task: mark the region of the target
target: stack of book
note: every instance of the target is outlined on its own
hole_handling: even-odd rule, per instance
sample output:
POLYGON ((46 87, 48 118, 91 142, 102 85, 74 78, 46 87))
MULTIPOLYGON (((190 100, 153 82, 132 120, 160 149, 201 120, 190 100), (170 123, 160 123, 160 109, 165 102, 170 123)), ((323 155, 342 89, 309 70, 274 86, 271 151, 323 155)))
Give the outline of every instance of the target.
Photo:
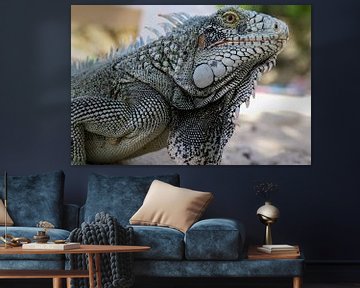
POLYGON ((295 259, 300 257, 300 253, 299 246, 294 246, 282 244, 280 245, 272 245, 252 246, 250 247, 248 253, 248 259, 295 259))
POLYGON ((258 251, 270 254, 297 254, 299 253, 299 249, 298 246, 294 246, 282 244, 280 245, 264 245, 257 247, 257 249, 258 251))

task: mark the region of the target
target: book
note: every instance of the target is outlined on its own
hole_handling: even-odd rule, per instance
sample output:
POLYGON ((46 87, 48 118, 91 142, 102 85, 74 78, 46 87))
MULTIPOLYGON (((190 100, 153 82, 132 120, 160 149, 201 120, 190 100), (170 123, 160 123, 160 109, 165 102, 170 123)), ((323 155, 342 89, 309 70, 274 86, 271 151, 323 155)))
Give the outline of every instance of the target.
POLYGON ((248 250, 248 256, 247 254, 249 260, 260 260, 281 259, 297 259, 301 257, 300 253, 300 249, 298 245, 294 247, 298 250, 294 251, 287 252, 289 251, 282 251, 278 253, 272 253, 262 252, 257 249, 258 248, 263 247, 261 246, 250 246, 248 250))
POLYGON ((60 244, 52 243, 31 243, 23 244, 22 247, 23 249, 34 250, 62 250, 79 249, 80 247, 80 243, 71 242, 69 243, 64 243, 60 244))
POLYGON ((258 251, 270 254, 279 254, 284 253, 289 254, 293 253, 294 254, 298 254, 299 252, 299 250, 297 246, 294 246, 282 244, 280 245, 264 245, 257 247, 257 249, 258 251))

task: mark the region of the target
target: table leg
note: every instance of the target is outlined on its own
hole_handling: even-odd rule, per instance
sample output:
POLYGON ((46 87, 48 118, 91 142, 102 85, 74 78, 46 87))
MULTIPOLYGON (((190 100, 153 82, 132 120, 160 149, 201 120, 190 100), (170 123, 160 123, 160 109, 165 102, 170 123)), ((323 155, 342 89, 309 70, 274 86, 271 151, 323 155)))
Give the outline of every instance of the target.
POLYGON ((95 288, 94 277, 94 265, 93 258, 94 254, 90 253, 87 254, 88 258, 88 263, 89 279, 89 288, 95 288))
POLYGON ((67 288, 71 288, 71 278, 66 278, 66 286, 67 288))
POLYGON ((53 278, 53 288, 62 288, 62 279, 60 278, 53 278))
POLYGON ((102 288, 101 270, 101 256, 98 252, 95 256, 95 262, 96 276, 97 284, 97 288, 102 288))
POLYGON ((293 288, 301 288, 302 284, 301 286, 302 282, 302 278, 298 276, 294 277, 293 278, 293 288))

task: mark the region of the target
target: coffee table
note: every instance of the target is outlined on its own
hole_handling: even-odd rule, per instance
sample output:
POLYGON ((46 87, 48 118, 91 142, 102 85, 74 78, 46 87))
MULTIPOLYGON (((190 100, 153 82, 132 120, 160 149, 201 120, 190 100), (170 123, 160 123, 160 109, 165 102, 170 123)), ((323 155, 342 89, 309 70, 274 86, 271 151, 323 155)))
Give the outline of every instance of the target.
POLYGON ((94 274, 96 277, 96 288, 102 288, 101 279, 101 259, 100 254, 105 253, 145 252, 151 248, 147 246, 103 245, 80 245, 80 248, 68 250, 26 250, 19 247, 5 248, 0 248, 0 254, 12 255, 17 254, 25 255, 26 254, 87 254, 88 258, 88 270, 0 270, 0 279, 14 279, 47 278, 53 278, 53 288, 58 288, 62 287, 62 279, 67 278, 68 288, 71 278, 89 278, 89 288, 95 288, 94 274))

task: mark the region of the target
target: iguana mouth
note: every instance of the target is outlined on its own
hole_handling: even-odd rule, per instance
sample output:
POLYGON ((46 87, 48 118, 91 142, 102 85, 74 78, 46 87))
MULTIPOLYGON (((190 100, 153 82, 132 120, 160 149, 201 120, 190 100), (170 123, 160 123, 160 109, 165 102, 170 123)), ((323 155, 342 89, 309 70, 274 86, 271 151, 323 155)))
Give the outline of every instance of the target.
POLYGON ((273 39, 268 37, 259 36, 257 38, 253 38, 233 39, 223 39, 216 42, 208 46, 207 48, 210 49, 214 47, 220 47, 228 45, 234 45, 244 43, 249 43, 254 44, 254 42, 257 42, 269 44, 275 40, 276 43, 281 42, 279 43, 283 44, 288 40, 284 38, 273 39))

